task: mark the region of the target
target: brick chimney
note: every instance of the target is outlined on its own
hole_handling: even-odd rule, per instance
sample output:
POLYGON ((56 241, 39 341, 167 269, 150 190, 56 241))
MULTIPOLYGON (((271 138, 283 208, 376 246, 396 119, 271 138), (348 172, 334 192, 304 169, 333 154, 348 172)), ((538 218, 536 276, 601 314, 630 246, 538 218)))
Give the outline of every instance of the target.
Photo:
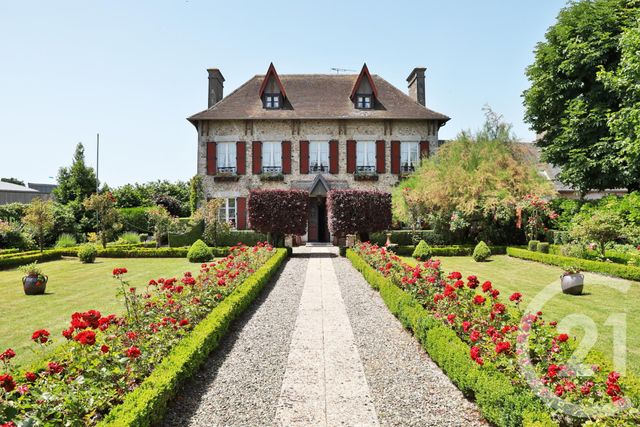
POLYGON ((208 73, 208 79, 209 83, 208 88, 208 109, 214 105, 220 101, 223 97, 223 83, 225 80, 221 73, 219 69, 215 68, 207 69, 208 73))
POLYGON ((417 102, 426 107, 426 97, 425 78, 425 74, 426 68, 422 67, 415 67, 407 78, 409 96, 417 102))

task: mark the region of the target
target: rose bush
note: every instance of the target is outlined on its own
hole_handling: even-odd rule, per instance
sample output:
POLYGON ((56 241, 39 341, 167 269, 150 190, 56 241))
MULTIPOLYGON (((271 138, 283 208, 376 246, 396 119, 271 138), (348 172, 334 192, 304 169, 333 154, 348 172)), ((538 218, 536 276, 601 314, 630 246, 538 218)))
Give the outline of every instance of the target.
MULTIPOLYGON (((239 245, 231 248, 228 257, 210 263, 202 264, 197 275, 187 271, 181 278, 164 278, 152 279, 142 288, 133 287, 126 281, 127 268, 115 268, 112 273, 119 283, 118 293, 124 298, 125 315, 105 315, 95 310, 72 314, 69 326, 61 335, 69 341, 55 352, 55 357, 36 369, 22 372, 10 363, 16 353, 9 348, 0 354, 0 425, 31 423, 38 425, 91 425, 97 423, 114 406, 122 402, 126 394, 136 388, 151 372, 178 342, 213 309, 271 257, 274 252, 270 245, 261 243, 253 247, 239 245)), ((33 332, 32 339, 41 347, 50 346, 53 339, 48 331, 43 329, 33 332)))
MULTIPOLYGON (((432 259, 414 266, 407 264, 386 248, 368 243, 355 245, 354 251, 368 264, 400 288, 409 293, 435 318, 454 331, 469 347, 469 357, 480 366, 488 365, 508 375, 516 387, 532 387, 540 397, 553 401, 559 418, 566 414, 560 410, 570 404, 590 406, 608 407, 610 412, 630 406, 630 400, 625 397, 624 384, 617 372, 607 372, 598 365, 591 366, 591 372, 578 372, 579 367, 571 365, 570 358, 574 349, 574 340, 567 334, 557 332, 555 322, 548 322, 543 319, 542 312, 527 313, 520 307, 523 296, 518 292, 511 294, 507 301, 500 297, 500 292, 489 280, 481 283, 477 277, 472 275, 464 279, 461 273, 455 271, 446 276, 442 271, 439 261, 432 259)), ((573 411, 573 415, 586 416, 581 407, 573 411)), ((637 420, 637 413, 630 410, 625 415, 637 420)))

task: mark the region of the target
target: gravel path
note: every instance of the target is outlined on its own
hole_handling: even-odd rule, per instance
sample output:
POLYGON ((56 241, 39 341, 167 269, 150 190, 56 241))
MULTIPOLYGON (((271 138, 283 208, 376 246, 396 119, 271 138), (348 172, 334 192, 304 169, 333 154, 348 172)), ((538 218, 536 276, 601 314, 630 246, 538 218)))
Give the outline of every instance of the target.
POLYGON ((374 401, 380 424, 384 426, 476 426, 487 425, 482 419, 476 406, 467 400, 433 361, 426 354, 412 335, 403 329, 399 321, 390 313, 378 293, 374 291, 345 258, 334 258, 333 262, 343 298, 355 337, 356 343, 374 401))
POLYGON ((271 425, 275 419, 277 403, 288 358, 291 337, 296 321, 308 259, 295 257, 289 259, 283 269, 244 314, 235 322, 217 350, 212 355, 203 369, 181 389, 165 417, 163 426, 258 426, 271 425))

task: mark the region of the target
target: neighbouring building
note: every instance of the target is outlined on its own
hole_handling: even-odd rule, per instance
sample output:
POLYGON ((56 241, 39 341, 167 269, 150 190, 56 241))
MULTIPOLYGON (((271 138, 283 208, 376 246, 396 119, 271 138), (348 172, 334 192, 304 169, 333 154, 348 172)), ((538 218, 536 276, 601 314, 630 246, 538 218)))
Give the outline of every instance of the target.
POLYGON ((28 183, 28 186, 24 186, 6 182, 0 181, 0 204, 19 203, 29 203, 35 198, 40 198, 44 200, 54 199, 53 198, 52 190, 57 186, 50 184, 42 184, 28 183))
MULTIPOLYGON (((535 164, 539 173, 553 184, 554 188, 562 198, 576 199, 580 199, 580 193, 572 187, 561 182, 558 177, 561 171, 560 167, 554 165, 541 160, 541 149, 533 142, 517 142, 516 144, 521 150, 524 156, 531 162, 535 164)), ((584 195, 584 199, 589 200, 599 199, 606 196, 612 195, 621 196, 627 193, 627 189, 607 189, 605 190, 590 190, 584 195)))
POLYGON ((257 188, 294 188, 308 190, 310 199, 308 231, 302 240, 324 242, 331 240, 327 224, 326 195, 329 190, 337 188, 376 189, 389 192, 404 175, 413 171, 421 158, 434 154, 438 146, 438 131, 450 118, 426 107, 425 68, 414 68, 408 76, 408 95, 377 75, 369 73, 366 63, 359 74, 301 74, 279 75, 272 63, 266 74, 254 76, 227 96, 223 97, 224 78, 219 69, 208 69, 208 109, 187 118, 198 130, 198 174, 203 177, 203 189, 207 198, 221 198, 226 200, 219 215, 240 229, 247 228, 247 198, 250 190, 257 188))

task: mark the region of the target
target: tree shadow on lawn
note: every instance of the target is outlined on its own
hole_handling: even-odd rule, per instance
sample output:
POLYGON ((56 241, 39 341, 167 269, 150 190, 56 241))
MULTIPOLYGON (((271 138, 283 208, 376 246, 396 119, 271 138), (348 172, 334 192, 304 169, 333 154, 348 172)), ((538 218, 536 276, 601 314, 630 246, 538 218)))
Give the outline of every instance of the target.
MULTIPOLYGON (((286 265, 289 260, 283 262, 277 271, 249 307, 237 318, 231 324, 228 330, 219 342, 217 347, 213 349, 197 372, 189 379, 178 385, 173 399, 175 403, 169 404, 162 420, 155 426, 180 426, 189 424, 189 421, 198 416, 198 410, 204 397, 211 388, 221 369, 238 341, 240 335, 245 327, 272 292, 286 265)), ((291 334, 293 334, 295 320, 291 327, 291 334)), ((286 342, 288 348, 290 339, 286 342)))

